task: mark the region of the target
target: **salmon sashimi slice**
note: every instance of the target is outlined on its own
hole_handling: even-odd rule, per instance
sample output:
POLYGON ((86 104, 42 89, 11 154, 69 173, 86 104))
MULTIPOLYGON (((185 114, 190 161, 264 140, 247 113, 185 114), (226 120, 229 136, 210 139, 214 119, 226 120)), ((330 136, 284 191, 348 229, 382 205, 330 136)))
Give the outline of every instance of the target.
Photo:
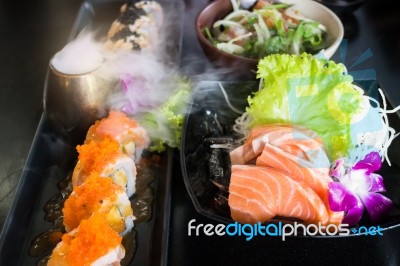
MULTIPOLYGON (((324 154, 320 154, 319 156, 312 156, 314 160, 308 161, 295 153, 295 155, 287 151, 293 152, 293 147, 285 150, 285 146, 281 149, 269 144, 265 144, 263 152, 256 160, 256 165, 271 167, 287 174, 295 180, 306 183, 310 188, 314 190, 322 200, 327 208, 329 215, 331 224, 340 224, 343 218, 344 212, 334 212, 330 210, 328 197, 329 191, 328 185, 332 180, 329 175, 329 167, 319 167, 319 164, 325 165, 324 154), (322 162, 318 163, 318 157, 322 158, 322 162)), ((294 149, 307 149, 301 143, 294 149)), ((314 150, 314 153, 324 153, 324 151, 322 150, 318 152, 314 150)))
POLYGON ((290 217, 299 219, 308 224, 316 224, 319 222, 324 225, 328 224, 329 216, 325 204, 312 188, 303 182, 297 181, 288 175, 273 168, 250 165, 232 165, 231 182, 230 181, 228 203, 230 207, 232 219, 241 223, 247 223, 254 224, 258 222, 264 222, 269 220, 276 216, 290 217))
POLYGON ((289 132, 291 132, 291 128, 287 126, 279 125, 268 125, 264 126, 254 127, 249 133, 244 144, 231 151, 230 154, 231 164, 245 164, 258 156, 262 152, 262 148, 258 149, 253 147, 253 140, 258 138, 261 142, 265 139, 263 137, 272 132, 279 132, 279 134, 283 134, 289 132))
POLYGON ((328 185, 332 180, 329 176, 329 168, 317 168, 313 167, 312 162, 305 160, 287 152, 280 148, 269 144, 265 144, 262 154, 258 158, 257 156, 256 165, 261 166, 267 166, 281 171, 289 175, 296 180, 304 182, 312 188, 323 199, 327 198, 328 189, 328 185))
POLYGON ((329 197, 329 184, 332 180, 329 175, 329 169, 325 168, 312 168, 303 166, 300 159, 297 157, 287 153, 285 151, 271 145, 265 145, 263 153, 257 158, 256 165, 271 167, 290 175, 293 179, 304 182, 314 190, 323 201, 327 209, 329 216, 329 224, 333 224, 340 225, 344 216, 344 212, 335 212, 330 209, 328 195, 329 197))
POLYGON ((85 143, 92 141, 99 141, 106 137, 110 138, 116 141, 120 144, 122 151, 129 155, 131 157, 137 162, 139 161, 142 153, 150 144, 150 140, 145 129, 138 124, 136 120, 128 116, 124 113, 120 111, 110 111, 109 116, 99 120, 93 125, 89 129, 87 133, 85 143))
MULTIPOLYGON (((249 134, 244 144, 235 149, 230 152, 231 164, 245 164, 255 159, 262 153, 265 143, 269 143, 276 146, 286 145, 287 149, 296 147, 301 141, 308 145, 312 144, 315 148, 310 150, 317 150, 324 149, 322 141, 315 132, 298 127, 294 127, 281 125, 276 126, 259 126, 252 129, 249 134)), ((329 160, 325 155, 326 159, 324 162, 328 168, 329 166, 329 160)), ((303 157, 309 154, 302 154, 303 157)), ((302 149, 303 153, 306 150, 302 149)))

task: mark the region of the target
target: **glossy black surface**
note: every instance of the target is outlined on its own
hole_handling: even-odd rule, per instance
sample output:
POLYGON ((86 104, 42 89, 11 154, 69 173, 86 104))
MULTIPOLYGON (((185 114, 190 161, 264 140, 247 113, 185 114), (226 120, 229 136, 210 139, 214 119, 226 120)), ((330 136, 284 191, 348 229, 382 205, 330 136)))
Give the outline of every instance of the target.
MULTIPOLYGON (((4 224, 5 218, 11 206, 17 185, 42 113, 42 94, 46 71, 50 57, 65 45, 82 0, 46 0, 26 1, 0 0, 0 32, 1 36, 0 49, 0 227, 4 224)), ((358 265, 400 265, 400 253, 397 246, 400 239, 400 234, 397 230, 391 235, 371 237, 356 237, 354 241, 315 239, 296 240, 291 238, 284 242, 277 238, 267 239, 258 238, 248 242, 242 238, 207 236, 188 236, 187 227, 189 221, 196 218, 196 223, 216 223, 197 213, 183 183, 178 153, 174 153, 174 160, 172 194, 172 208, 171 225, 169 229, 169 251, 167 255, 169 265, 282 265, 325 265, 329 264, 358 265)), ((400 105, 400 36, 398 32, 400 21, 398 9, 393 8, 397 2, 393 0, 386 1, 368 0, 353 13, 349 13, 341 17, 345 27, 345 43, 347 40, 347 49, 342 45, 342 54, 339 50, 332 58, 339 62, 344 62, 351 73, 360 76, 376 79, 388 94, 392 105, 400 105)), ((206 0, 185 0, 184 21, 184 34, 181 66, 183 72, 189 74, 196 79, 206 79, 198 74, 208 72, 207 79, 221 79, 210 67, 195 36, 194 27, 195 15, 210 1, 206 0)), ((25 222, 21 227, 28 226, 25 222)), ((15 243, 10 238, 9 243, 15 243)))

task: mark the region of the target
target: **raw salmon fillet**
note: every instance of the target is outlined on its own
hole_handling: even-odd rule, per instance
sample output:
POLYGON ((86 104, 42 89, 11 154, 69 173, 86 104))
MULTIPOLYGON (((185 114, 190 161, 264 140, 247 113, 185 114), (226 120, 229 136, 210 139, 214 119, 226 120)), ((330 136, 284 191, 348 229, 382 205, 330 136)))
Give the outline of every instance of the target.
POLYGON ((268 166, 280 170, 288 174, 297 180, 303 181, 316 191, 321 198, 326 198, 328 187, 328 183, 332 181, 329 175, 329 160, 326 154, 322 143, 318 137, 312 131, 288 127, 290 126, 263 126, 255 127, 250 133, 244 145, 230 152, 231 164, 243 164, 255 159, 255 165, 268 166))
MULTIPOLYGON (((315 142, 315 145, 319 145, 319 147, 323 148, 322 140, 318 137, 316 133, 310 130, 296 126, 284 125, 261 125, 253 128, 248 135, 244 144, 230 152, 231 164, 245 164, 256 158, 262 153, 265 143, 277 146, 287 145, 288 150, 290 148, 290 144, 296 143, 300 141, 311 141, 315 142)), ((326 157, 325 163, 329 168, 329 161, 326 157)))
POLYGON ((296 154, 292 154, 279 147, 274 146, 269 144, 265 144, 263 151, 260 156, 256 160, 256 165, 263 166, 267 166, 281 171, 285 173, 290 175, 293 179, 304 182, 308 185, 323 199, 327 198, 328 188, 329 182, 333 182, 329 176, 329 168, 314 168, 311 162, 302 158, 298 157, 296 154))
POLYGON ((334 212, 330 210, 328 196, 329 191, 328 184, 332 181, 329 175, 329 168, 320 168, 309 166, 309 162, 297 156, 297 154, 293 154, 277 147, 267 144, 266 144, 262 153, 256 160, 256 165, 271 167, 287 174, 295 180, 303 182, 316 192, 327 208, 329 216, 329 223, 338 225, 342 221, 344 213, 342 212, 334 212))
POLYGON ((230 157, 232 165, 237 164, 254 164, 258 166, 267 167, 274 169, 286 174, 292 179, 303 183, 314 191, 324 203, 329 215, 329 223, 336 224, 340 224, 343 218, 344 212, 331 212, 328 199, 328 185, 332 180, 329 175, 330 162, 327 155, 322 141, 315 132, 298 126, 282 125, 262 125, 252 129, 243 145, 230 152, 230 157))
POLYGON ((231 215, 234 220, 243 223, 254 224, 258 222, 264 222, 269 220, 276 216, 290 217, 297 218, 308 224, 321 222, 321 224, 326 225, 330 219, 325 205, 321 199, 309 186, 302 182, 295 180, 288 175, 272 168, 249 165, 232 165, 231 182, 230 181, 228 203, 231 210, 231 215))

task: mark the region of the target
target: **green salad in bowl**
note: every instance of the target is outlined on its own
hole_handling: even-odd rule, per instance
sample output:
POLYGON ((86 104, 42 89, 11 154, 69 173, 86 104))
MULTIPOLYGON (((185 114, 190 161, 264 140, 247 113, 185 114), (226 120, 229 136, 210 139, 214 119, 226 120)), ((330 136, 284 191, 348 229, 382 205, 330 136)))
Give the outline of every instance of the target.
POLYGON ((272 2, 264 0, 257 1, 255 5, 249 10, 241 8, 235 0, 231 0, 233 9, 229 14, 222 19, 218 20, 213 24, 211 29, 204 27, 205 34, 211 43, 219 49, 228 53, 235 54, 257 59, 269 54, 281 53, 294 54, 305 52, 314 54, 324 48, 327 35, 327 28, 322 24, 316 21, 306 17, 298 10, 294 4, 282 3, 275 4, 272 2))
POLYGON ((245 64, 254 70, 259 59, 272 54, 299 54, 303 53, 314 54, 322 53, 326 58, 330 58, 338 48, 344 33, 343 26, 339 18, 329 9, 321 4, 311 0, 283 0, 279 1, 269 0, 254 0, 251 5, 245 5, 246 0, 216 0, 204 8, 199 14, 196 21, 196 28, 197 36, 206 55, 210 60, 218 62, 223 66, 240 65, 245 64))

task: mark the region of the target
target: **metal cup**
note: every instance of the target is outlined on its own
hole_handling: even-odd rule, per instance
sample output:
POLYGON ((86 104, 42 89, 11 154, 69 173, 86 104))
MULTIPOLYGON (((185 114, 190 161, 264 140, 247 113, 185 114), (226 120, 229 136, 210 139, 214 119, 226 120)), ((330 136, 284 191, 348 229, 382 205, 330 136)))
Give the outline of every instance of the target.
POLYGON ((109 109, 107 105, 107 99, 114 90, 116 86, 115 81, 106 80, 99 74, 101 67, 89 73, 75 75, 65 74, 56 70, 50 62, 45 84, 43 100, 45 117, 55 129, 71 142, 76 143, 82 143, 89 128, 97 119, 104 117, 108 113, 109 109))

